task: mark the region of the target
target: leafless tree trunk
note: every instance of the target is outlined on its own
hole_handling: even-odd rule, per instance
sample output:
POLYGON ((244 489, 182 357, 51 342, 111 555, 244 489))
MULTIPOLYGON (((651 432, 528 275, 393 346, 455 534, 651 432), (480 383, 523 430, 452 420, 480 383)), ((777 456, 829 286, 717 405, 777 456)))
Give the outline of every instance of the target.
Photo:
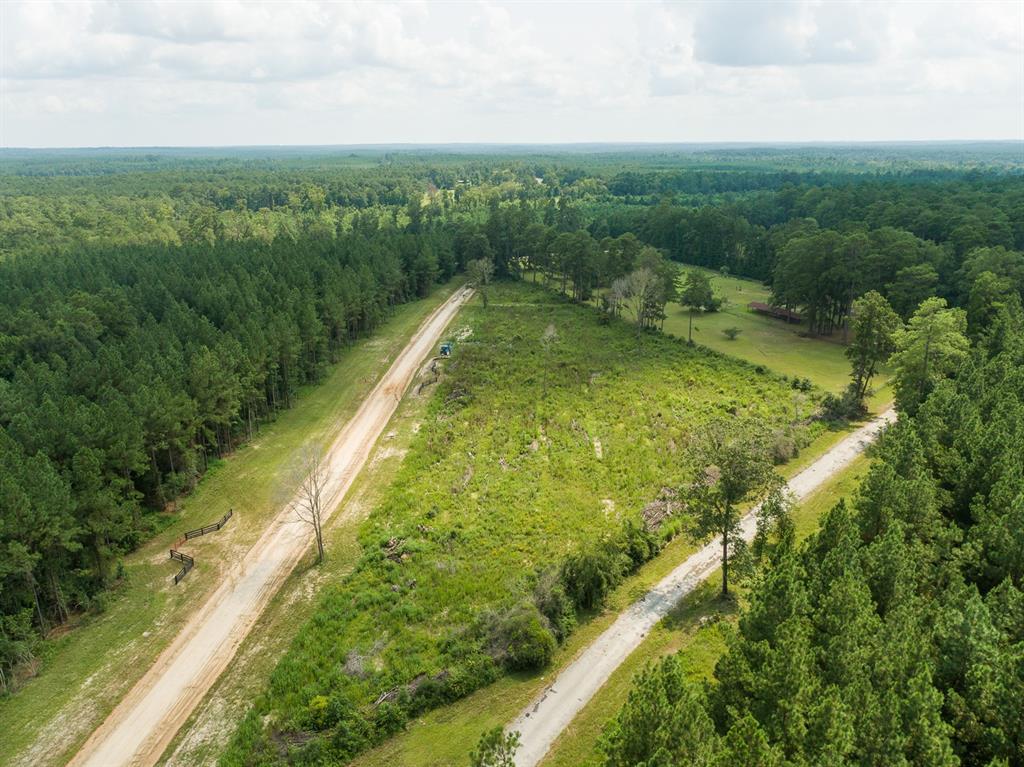
POLYGON ((545 356, 543 378, 543 395, 546 400, 548 385, 548 375, 551 367, 550 358, 552 349, 559 339, 557 330, 553 323, 549 323, 541 337, 541 342, 545 356))
POLYGON ((300 450, 295 463, 294 473, 295 483, 298 489, 291 505, 297 520, 309 525, 314 532, 318 553, 317 564, 323 563, 324 549, 322 527, 322 497, 326 480, 326 473, 321 449, 311 443, 306 445, 300 450))

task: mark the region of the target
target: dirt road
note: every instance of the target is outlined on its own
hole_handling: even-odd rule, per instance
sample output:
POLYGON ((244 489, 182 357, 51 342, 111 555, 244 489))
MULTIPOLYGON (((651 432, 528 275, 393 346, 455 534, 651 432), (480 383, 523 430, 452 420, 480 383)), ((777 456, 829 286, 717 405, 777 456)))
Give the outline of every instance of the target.
MULTIPOLYGON (((172 738, 230 661, 260 613, 311 543, 310 529, 305 524, 295 523, 294 513, 286 506, 241 562, 187 624, 149 670, 90 737, 70 763, 76 767, 119 767, 126 764, 147 767, 156 763, 172 738)), ((336 508, 361 469, 422 362, 436 346, 444 330, 473 291, 463 287, 428 317, 328 450, 323 461, 328 479, 323 492, 323 507, 328 515, 336 508)))
MULTIPOLYGON (((614 623, 578 656, 519 716, 507 729, 520 732, 522 743, 515 757, 516 767, 533 767, 540 762, 559 735, 604 684, 615 670, 640 644, 649 631, 681 600, 719 567, 720 541, 716 539, 684 561, 642 598, 624 611, 614 623)), ((829 478, 850 464, 877 435, 884 426, 896 419, 895 411, 889 410, 855 431, 790 480, 789 487, 798 499, 806 498, 829 478)), ((753 510, 742 521, 743 536, 749 541, 755 533, 756 523, 753 510)))

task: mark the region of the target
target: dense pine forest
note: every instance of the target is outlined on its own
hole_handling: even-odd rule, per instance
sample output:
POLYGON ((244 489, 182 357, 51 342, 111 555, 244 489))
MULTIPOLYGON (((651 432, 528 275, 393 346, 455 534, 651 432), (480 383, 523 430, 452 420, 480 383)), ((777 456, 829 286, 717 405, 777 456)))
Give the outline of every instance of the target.
MULTIPOLYGON (((292 402, 300 386, 314 382, 352 338, 372 332, 394 304, 422 295, 472 262, 490 261, 498 278, 539 281, 651 329, 676 289, 677 261, 765 280, 779 305, 803 313, 811 334, 847 331, 854 302, 874 290, 906 321, 932 296, 964 309, 964 334, 976 342, 974 382, 1013 361, 1012 321, 1024 284, 1024 166, 1013 146, 987 145, 972 152, 962 147, 665 150, 492 151, 323 150, 315 153, 196 151, 24 153, 5 150, 0 161, 0 689, 14 668, 37 653, 38 638, 80 611, 102 609, 105 590, 120 577, 118 559, 163 523, 177 498, 196 485, 210 461, 227 454, 292 402)), ((979 490, 938 484, 933 518, 950 519, 943 530, 967 531, 979 490)), ((921 465, 944 467, 944 483, 954 483, 954 434, 934 436, 942 452, 923 439, 921 465)), ((1006 578, 1020 585, 1012 569, 981 576, 965 564, 963 579, 987 601, 1006 578)), ((934 412, 931 376, 903 396, 907 411, 934 412)), ((985 546, 964 532, 962 541, 936 535, 964 563, 985 546)), ((1011 406, 1000 400, 975 418, 986 424, 1011 406)), ((998 393, 966 397, 978 408, 998 393)), ((998 397, 1013 397, 1013 386, 999 385, 998 397)))
POLYGON ((0 461, 2 470, 3 589, 5 666, 26 653, 31 624, 44 631, 102 599, 102 588, 118 575, 117 559, 162 519, 142 512, 163 509, 194 486, 212 458, 222 457, 292 401, 299 386, 316 381, 324 367, 351 340, 374 329, 394 304, 425 293, 438 278, 448 278, 457 267, 443 238, 382 231, 369 237, 354 233, 333 240, 181 246, 88 246, 69 252, 21 255, 0 263, 2 370, 0 461))
POLYGON ((1020 306, 1001 310, 952 378, 940 382, 884 435, 875 462, 854 499, 838 504, 822 521, 819 532, 801 546, 784 537, 749 594, 749 603, 710 684, 694 684, 674 656, 640 674, 625 706, 606 732, 603 745, 607 765, 837 765, 1004 766, 1024 763, 1024 336, 1020 306))

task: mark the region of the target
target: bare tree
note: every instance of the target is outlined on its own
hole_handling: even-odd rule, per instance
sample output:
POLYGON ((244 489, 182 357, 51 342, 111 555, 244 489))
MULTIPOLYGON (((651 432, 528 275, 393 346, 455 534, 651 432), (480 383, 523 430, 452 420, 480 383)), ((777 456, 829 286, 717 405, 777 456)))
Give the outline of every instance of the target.
POLYGON ((326 483, 326 472, 322 450, 313 443, 308 443, 298 451, 293 470, 293 487, 298 487, 291 503, 291 508, 298 521, 309 525, 314 533, 318 553, 317 564, 323 563, 324 549, 322 528, 323 500, 324 487, 326 483))
POLYGON ((653 269, 644 266, 614 281, 610 293, 615 305, 624 308, 626 312, 635 321, 638 337, 641 330, 655 327, 657 319, 662 315, 665 303, 664 292, 664 281, 653 269))
POLYGON ((484 308, 488 306, 488 287, 491 282, 494 271, 494 266, 493 261, 489 258, 480 258, 468 262, 466 266, 466 270, 468 278, 468 284, 475 288, 481 297, 484 308))
POLYGON ((559 342, 559 335, 555 326, 553 323, 549 323, 542 335, 541 340, 541 344, 544 351, 545 359, 543 367, 543 395, 546 399, 548 386, 548 377, 551 367, 551 363, 550 359, 553 348, 559 342))

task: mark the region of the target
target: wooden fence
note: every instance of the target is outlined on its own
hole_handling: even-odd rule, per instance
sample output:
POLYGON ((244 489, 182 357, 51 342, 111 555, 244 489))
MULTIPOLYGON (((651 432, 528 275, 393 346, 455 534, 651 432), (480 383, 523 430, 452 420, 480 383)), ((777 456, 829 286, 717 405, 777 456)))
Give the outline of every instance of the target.
MULTIPOLYGON (((221 529, 233 515, 233 510, 231 508, 218 522, 199 528, 188 531, 174 545, 180 545, 186 541, 221 529)), ((183 565, 181 569, 174 577, 174 583, 177 584, 182 580, 195 565, 195 560, 190 556, 180 552, 173 548, 170 551, 170 558, 179 561, 183 565)))
POLYGON ((182 563, 182 568, 174 577, 174 583, 177 585, 188 573, 194 567, 195 561, 191 556, 179 552, 174 549, 170 549, 170 558, 178 561, 182 563))
POLYGON ((190 540, 221 529, 233 515, 233 510, 229 509, 229 511, 223 516, 221 520, 216 523, 188 531, 185 534, 184 540, 190 540))

